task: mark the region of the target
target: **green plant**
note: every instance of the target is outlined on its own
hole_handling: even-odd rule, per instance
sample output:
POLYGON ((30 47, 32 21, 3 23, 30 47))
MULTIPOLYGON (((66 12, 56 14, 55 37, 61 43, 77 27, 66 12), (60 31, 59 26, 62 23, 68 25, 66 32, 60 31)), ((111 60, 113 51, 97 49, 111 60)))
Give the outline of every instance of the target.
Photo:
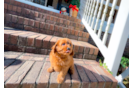
POLYGON ((123 68, 125 68, 129 66, 129 59, 125 57, 123 57, 122 56, 121 61, 120 63, 123 68))
POLYGON ((80 3, 80 1, 78 0, 71 0, 71 3, 69 4, 76 5, 79 9, 80 3))
POLYGON ((107 63, 102 63, 101 59, 99 59, 99 63, 101 67, 102 65, 109 73, 114 74, 107 68, 109 67, 105 64, 107 63))

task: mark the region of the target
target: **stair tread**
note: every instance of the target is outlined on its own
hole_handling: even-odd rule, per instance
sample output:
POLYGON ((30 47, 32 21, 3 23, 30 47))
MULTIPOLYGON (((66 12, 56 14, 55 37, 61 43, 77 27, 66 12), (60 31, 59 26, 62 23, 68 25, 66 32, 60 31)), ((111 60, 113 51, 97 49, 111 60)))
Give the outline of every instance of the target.
MULTIPOLYGON (((38 52, 40 54, 48 54, 50 52, 51 48, 56 42, 59 39, 63 37, 58 37, 56 36, 43 34, 29 31, 12 29, 14 28, 5 27, 4 34, 4 39, 5 49, 7 46, 9 50, 21 51, 26 52, 32 53, 36 53, 38 52), (42 53, 40 52, 44 52, 44 53, 42 53)), ((72 39, 69 39, 72 41, 75 54, 74 58, 75 57, 80 58, 88 58, 93 59, 95 60, 97 56, 98 52, 99 51, 97 47, 94 46, 89 43, 85 42, 72 39)))
MULTIPOLYGON (((103 68, 100 65, 99 67, 99 63, 93 60, 89 60, 83 59, 74 58, 75 72, 75 73, 76 74, 72 75, 67 74, 65 79, 63 83, 60 85, 57 82, 57 78, 58 72, 48 73, 47 70, 50 65, 49 56, 47 55, 42 55, 29 53, 17 52, 9 51, 5 51, 4 54, 5 59, 3 60, 15 60, 12 64, 8 65, 7 68, 4 69, 4 84, 6 88, 15 88, 15 87, 19 88, 19 86, 20 84, 22 88, 27 88, 25 87, 33 86, 34 87, 36 82, 36 84, 37 88, 43 88, 48 86, 52 88, 60 86, 61 87, 60 88, 64 87, 69 88, 72 84, 72 88, 89 88, 89 86, 92 88, 94 88, 97 84, 99 87, 101 86, 105 88, 108 88, 108 86, 114 86, 114 88, 117 84, 117 80, 109 73, 103 68), (16 58, 11 59, 12 57, 12 55, 17 55, 16 58), (43 59, 39 61, 38 59, 39 58, 42 57, 43 59), (33 59, 34 57, 38 57, 35 59, 33 59), (29 58, 33 58, 31 59, 29 59, 29 58), (83 75, 84 74, 86 75, 83 75), (108 79, 110 80, 107 80, 108 79)), ((5 63, 4 66, 6 65, 5 63)))
MULTIPOLYGON (((41 36, 50 36, 46 34, 42 34, 42 33, 36 33, 37 32, 27 31, 27 30, 20 30, 21 29, 11 28, 11 27, 4 27, 4 33, 9 33, 9 34, 12 33, 13 36, 14 34, 17 35, 16 33, 16 31, 17 33, 21 33, 22 34, 24 33, 25 34, 25 33, 33 33, 33 34, 36 34, 41 36), (9 33, 9 32, 11 32, 9 33)), ((90 43, 84 42, 84 41, 74 40, 74 39, 71 39, 71 41, 74 41, 73 43, 78 45, 85 46, 82 44, 81 43, 83 43, 89 46, 96 47, 90 44, 90 43), (78 41, 80 42, 78 43, 78 41)), ((58 36, 56 36, 57 38, 62 38, 62 37, 58 37, 58 36)), ((52 35, 50 35, 51 37, 52 35)))
MULTIPOLYGON (((81 20, 75 17, 70 17, 70 16, 62 15, 63 14, 55 13, 55 12, 52 12, 47 10, 41 9, 40 8, 32 6, 24 3, 18 2, 21 3, 21 5, 17 5, 18 1, 12 0, 11 2, 7 2, 6 1, 4 3, 5 6, 4 6, 4 9, 7 9, 7 10, 12 10, 12 11, 15 11, 19 13, 22 11, 23 11, 22 8, 26 8, 27 10, 30 10, 34 12, 35 11, 36 12, 36 17, 38 15, 38 13, 45 13, 45 14, 48 14, 52 16, 55 16, 72 21, 72 22, 79 22, 80 24, 81 20), (13 7, 13 8, 8 8, 8 7, 13 7), (11 2, 13 2, 11 3, 11 2), (17 2, 15 3, 15 2, 17 2), (31 8, 31 7, 33 7, 31 8), (14 2, 14 3, 13 3, 14 2), (13 6, 14 6, 14 7, 13 6)), ((20 14, 19 14, 20 15, 20 14)))
MULTIPOLYGON (((21 30, 10 28, 5 27, 4 30, 4 36, 5 34, 4 41, 6 42, 10 42, 12 44, 16 44, 24 46, 28 46, 27 45, 28 44, 30 47, 36 47, 40 48, 38 47, 42 46, 42 42, 40 41, 48 41, 50 42, 50 46, 49 49, 51 49, 52 45, 54 45, 57 40, 63 37, 58 37, 56 36, 43 34, 34 32, 21 30), (35 46, 34 44, 32 45, 31 45, 32 43, 30 41, 31 39, 35 39, 35 46), (10 41, 8 41, 8 36, 10 36, 10 41), (28 42, 27 44, 26 43, 27 42, 28 42)), ((98 53, 98 48, 86 42, 75 40, 71 39, 72 42, 74 46, 74 51, 77 53, 83 53, 83 50, 85 54, 89 54, 92 53, 90 54, 97 55, 98 53), (85 51, 84 49, 81 51, 79 51, 81 48, 85 48, 85 51), (87 51, 86 48, 88 48, 87 51), (89 51, 90 48, 90 52, 89 51), (94 54, 93 53, 94 50, 94 54)), ((46 44, 44 44, 43 47, 48 48, 44 46, 46 44)))
MULTIPOLYGON (((68 26, 64 27, 60 25, 56 24, 55 24, 44 22, 38 21, 34 19, 34 20, 30 18, 18 16, 19 15, 14 15, 6 13, 5 20, 5 26, 10 27, 16 28, 19 29, 26 30, 30 31, 37 32, 45 34, 49 34, 61 37, 66 37, 77 40, 84 41, 88 41, 89 35, 90 37, 89 33, 85 32, 81 30, 77 30, 73 28, 67 27, 68 26), (20 18, 22 18, 20 22, 18 19, 20 18), (38 27, 36 26, 37 24, 38 26, 38 27), (20 23, 21 22, 23 23, 20 23)), ((79 29, 79 25, 77 25, 78 27, 79 29)))

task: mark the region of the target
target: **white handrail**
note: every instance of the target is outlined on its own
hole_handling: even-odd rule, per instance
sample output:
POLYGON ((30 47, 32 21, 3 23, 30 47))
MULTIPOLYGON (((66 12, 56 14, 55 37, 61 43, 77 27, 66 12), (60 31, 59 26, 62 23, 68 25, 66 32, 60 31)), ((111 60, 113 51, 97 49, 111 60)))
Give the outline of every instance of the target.
POLYGON ((104 46, 104 45, 100 39, 98 37, 87 23, 85 20, 85 19, 82 18, 82 22, 87 30, 88 32, 88 34, 89 32, 91 37, 92 35, 92 38, 101 52, 104 57, 106 57, 107 54, 105 53, 108 53, 108 50, 106 46, 104 46))

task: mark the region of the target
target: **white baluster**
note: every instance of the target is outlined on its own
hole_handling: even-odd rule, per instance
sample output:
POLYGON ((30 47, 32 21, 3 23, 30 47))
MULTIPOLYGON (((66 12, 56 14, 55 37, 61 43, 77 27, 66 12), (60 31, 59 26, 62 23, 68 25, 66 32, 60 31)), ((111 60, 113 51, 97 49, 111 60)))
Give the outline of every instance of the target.
POLYGON ((93 14, 95 5, 96 0, 94 0, 94 3, 93 4, 91 13, 89 23, 89 27, 90 25, 93 14))
POLYGON ((96 33, 98 25, 99 20, 101 15, 103 4, 104 0, 102 0, 100 4, 99 11, 97 17, 95 26, 94 31, 96 33))
POLYGON ((89 0, 88 5, 88 7, 86 8, 88 8, 86 12, 87 12, 87 17, 85 18, 86 22, 88 19, 87 18, 89 17, 89 13, 91 6, 91 4, 92 0, 89 0))
POLYGON ((99 5, 99 0, 97 0, 97 3, 95 9, 93 20, 91 26, 92 30, 93 29, 94 21, 97 14, 97 10, 99 5))
POLYGON ((89 7, 90 6, 88 13, 88 17, 86 19, 88 23, 89 19, 92 7, 93 3, 93 0, 91 0, 89 7))
POLYGON ((106 28, 105 33, 103 39, 103 44, 105 44, 107 39, 109 28, 112 21, 113 16, 115 8, 117 1, 118 0, 114 0, 112 6, 110 13, 110 16, 109 16, 106 28))
MULTIPOLYGON (((81 17, 84 18, 85 14, 84 12, 86 8, 86 3, 85 6, 80 8, 81 11, 81 8, 84 8, 83 13, 79 13, 84 15, 81 17)), ((82 4, 83 6, 83 3, 82 4)))
POLYGON ((86 4, 85 5, 83 18, 85 19, 86 18, 86 14, 87 4, 88 0, 86 0, 86 4))
POLYGON ((100 38, 102 31, 103 23, 104 23, 107 11, 109 2, 111 1, 109 0, 106 1, 105 9, 104 9, 102 18, 99 30, 98 35, 99 39, 100 38))
POLYGON ((89 8, 90 6, 90 1, 92 0, 88 0, 86 10, 85 10, 87 17, 86 15, 85 20, 87 20, 89 8))

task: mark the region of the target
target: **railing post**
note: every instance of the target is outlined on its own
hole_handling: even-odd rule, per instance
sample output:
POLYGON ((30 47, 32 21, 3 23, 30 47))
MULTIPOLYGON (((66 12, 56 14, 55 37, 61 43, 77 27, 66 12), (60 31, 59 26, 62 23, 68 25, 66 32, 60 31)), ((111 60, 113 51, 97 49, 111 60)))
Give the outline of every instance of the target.
POLYGON ((45 0, 45 5, 47 8, 47 4, 48 0, 45 0))
POLYGON ((125 71, 118 76, 114 77, 119 81, 117 82, 122 82, 124 78, 128 76, 129 74, 129 66, 125 71))
POLYGON ((128 76, 129 74, 129 66, 125 71, 118 76, 114 77, 118 80, 118 86, 119 84, 120 88, 126 88, 122 82, 124 78, 128 76))
POLYGON ((127 0, 122 0, 120 5, 116 20, 114 26, 113 30, 109 44, 108 49, 108 53, 104 61, 104 63, 106 63, 109 69, 109 70, 113 72, 113 76, 116 76, 118 68, 119 68, 119 63, 120 65, 121 58, 123 54, 124 49, 129 35, 129 1, 127 0))

